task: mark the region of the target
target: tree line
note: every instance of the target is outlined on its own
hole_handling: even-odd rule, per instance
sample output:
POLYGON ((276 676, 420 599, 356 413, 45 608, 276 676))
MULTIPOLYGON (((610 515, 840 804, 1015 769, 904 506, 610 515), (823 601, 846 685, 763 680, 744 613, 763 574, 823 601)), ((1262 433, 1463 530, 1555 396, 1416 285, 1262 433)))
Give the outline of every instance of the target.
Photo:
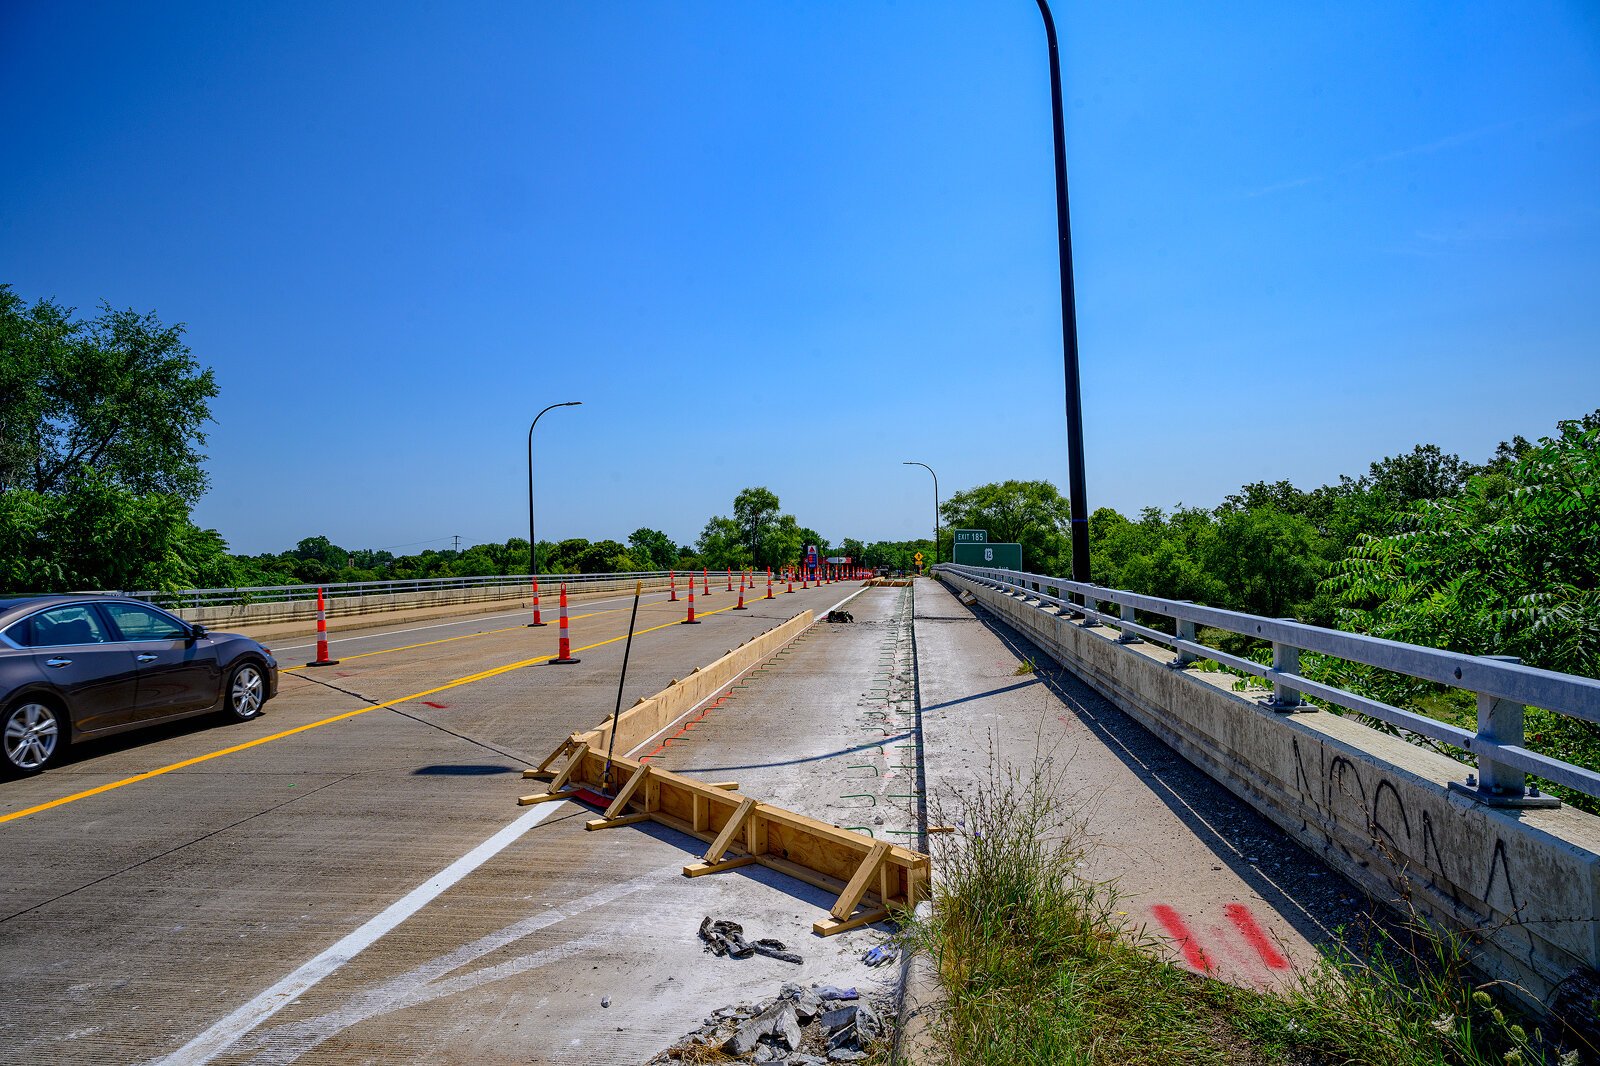
MULTIPOLYGON (((1133 517, 1102 507, 1090 519, 1091 567, 1097 583, 1477 653, 1515 654, 1534 664, 1593 675, 1600 673, 1600 411, 1561 423, 1537 443, 1515 436, 1477 464, 1429 444, 1371 463, 1365 472, 1305 491, 1287 481, 1247 483, 1215 507, 1146 508, 1133 517)), ((346 548, 312 535, 285 552, 235 556, 217 531, 195 526, 189 512, 207 488, 203 449, 217 382, 183 342, 184 326, 106 304, 88 318, 49 299, 28 305, 7 285, 0 285, 0 588, 26 592, 90 589, 155 590, 528 573, 531 559, 526 539, 399 555, 383 549, 346 548)), ((728 514, 711 516, 691 544, 642 526, 625 541, 575 538, 539 544, 540 571, 563 573, 780 567, 800 560, 807 545, 875 567, 911 570, 916 551, 934 561, 933 541, 830 540, 783 509, 776 493, 756 485, 736 494, 728 514)), ((1028 570, 1069 574, 1068 500, 1048 481, 1006 480, 964 489, 942 502, 937 558, 949 560, 951 528, 986 528, 991 540, 1019 542, 1028 570)))

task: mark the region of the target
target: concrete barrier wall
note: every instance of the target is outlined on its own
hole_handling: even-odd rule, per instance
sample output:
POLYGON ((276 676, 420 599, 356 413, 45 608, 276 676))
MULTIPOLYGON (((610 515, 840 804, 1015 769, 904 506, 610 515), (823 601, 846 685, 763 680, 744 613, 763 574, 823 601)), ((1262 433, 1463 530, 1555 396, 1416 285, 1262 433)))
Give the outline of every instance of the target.
MULTIPOLYGON (((526 584, 470 588, 457 588, 335 597, 326 600, 329 619, 438 606, 517 603, 531 606, 531 590, 526 584)), ((311 599, 307 600, 168 608, 186 621, 199 622, 213 629, 272 623, 315 620, 316 604, 313 587, 311 599)), ((569 587, 569 598, 632 591, 635 578, 569 587)), ((554 617, 560 582, 541 584, 541 603, 554 617)), ((644 581, 644 591, 665 591, 668 587, 668 580, 644 581)), ((686 595, 684 584, 680 583, 680 596, 686 595)))
POLYGON ((954 575, 941 575, 955 590, 970 592, 982 607, 1017 630, 1366 892, 1404 912, 1413 910, 1481 940, 1480 966, 1487 974, 1514 982, 1532 1006, 1547 1004, 1554 985, 1576 969, 1600 967, 1600 818, 1572 809, 1511 811, 1489 808, 1447 789, 1448 781, 1462 779, 1467 768, 1452 759, 1326 711, 1280 714, 1263 705, 1267 696, 1232 691, 1233 675, 1170 668, 1171 651, 1143 643, 1122 646, 1108 627, 1085 628, 1056 611, 954 575))
MULTIPOLYGON (((622 711, 617 738, 617 750, 626 755, 656 736, 750 668, 766 660, 806 629, 814 619, 813 611, 805 610, 730 651, 704 667, 698 667, 685 678, 673 681, 667 688, 622 711)), ((610 717, 585 738, 598 750, 607 750, 613 721, 610 717)))

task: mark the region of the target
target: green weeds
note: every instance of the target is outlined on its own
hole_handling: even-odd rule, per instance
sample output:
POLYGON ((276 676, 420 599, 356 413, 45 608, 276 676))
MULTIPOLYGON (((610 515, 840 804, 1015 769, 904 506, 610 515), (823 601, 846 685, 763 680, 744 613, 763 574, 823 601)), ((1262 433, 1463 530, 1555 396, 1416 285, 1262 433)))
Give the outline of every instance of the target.
POLYGON ((1276 993, 1236 988, 1193 974, 1165 960, 1164 943, 1118 911, 1116 887, 1080 876, 1085 846, 1075 810, 1063 801, 1058 770, 1045 758, 1024 775, 999 772, 938 816, 959 831, 941 839, 935 854, 937 879, 931 918, 909 920, 905 938, 934 961, 943 990, 934 1029, 942 1062, 958 1066, 1026 1066, 1050 1064, 1290 1064, 1300 1066, 1371 1063, 1393 1066, 1569 1066, 1583 1061, 1576 1052, 1553 1047, 1504 1006, 1491 988, 1474 985, 1463 940, 1418 922, 1398 935, 1376 926, 1367 944, 1338 946, 1276 993))

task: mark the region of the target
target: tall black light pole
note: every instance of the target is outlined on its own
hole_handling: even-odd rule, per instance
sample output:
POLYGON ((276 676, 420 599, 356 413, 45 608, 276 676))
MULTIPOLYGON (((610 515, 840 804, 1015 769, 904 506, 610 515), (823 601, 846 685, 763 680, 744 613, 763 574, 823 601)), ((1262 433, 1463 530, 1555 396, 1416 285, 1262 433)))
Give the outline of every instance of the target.
POLYGON ((533 471, 533 431, 539 419, 550 410, 560 407, 580 406, 581 400, 562 403, 553 404, 538 412, 530 426, 528 437, 528 494, 530 541, 530 575, 535 587, 535 621, 529 623, 528 627, 541 626, 546 625, 539 618, 537 602, 537 582, 538 566, 537 543, 535 536, 534 518, 533 471))
POLYGON ((931 467, 924 463, 907 461, 902 465, 916 465, 928 470, 933 477, 935 501, 934 524, 934 537, 933 541, 934 553, 933 563, 936 565, 938 561, 938 541, 939 515, 939 496, 937 476, 931 467))
POLYGON ((1090 581, 1089 542, 1082 423, 1082 411, 1067 182, 1061 78, 1056 28, 1047 0, 1037 0, 1047 36, 1051 80, 1054 156, 1060 273, 1068 446, 1070 511, 1073 580, 1085 583, 1090 581))

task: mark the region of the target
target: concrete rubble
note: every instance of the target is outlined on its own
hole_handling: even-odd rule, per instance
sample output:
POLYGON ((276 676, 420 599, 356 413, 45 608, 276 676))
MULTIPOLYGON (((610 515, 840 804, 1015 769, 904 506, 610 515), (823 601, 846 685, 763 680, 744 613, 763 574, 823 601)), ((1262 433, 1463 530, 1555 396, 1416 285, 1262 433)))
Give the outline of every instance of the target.
POLYGON ((701 1027, 651 1061, 655 1063, 698 1062, 709 1052, 716 1052, 725 1060, 810 1066, 863 1060, 889 1037, 887 999, 876 1007, 863 1000, 855 988, 785 983, 776 998, 752 1005, 724 1006, 706 1017, 701 1027))

